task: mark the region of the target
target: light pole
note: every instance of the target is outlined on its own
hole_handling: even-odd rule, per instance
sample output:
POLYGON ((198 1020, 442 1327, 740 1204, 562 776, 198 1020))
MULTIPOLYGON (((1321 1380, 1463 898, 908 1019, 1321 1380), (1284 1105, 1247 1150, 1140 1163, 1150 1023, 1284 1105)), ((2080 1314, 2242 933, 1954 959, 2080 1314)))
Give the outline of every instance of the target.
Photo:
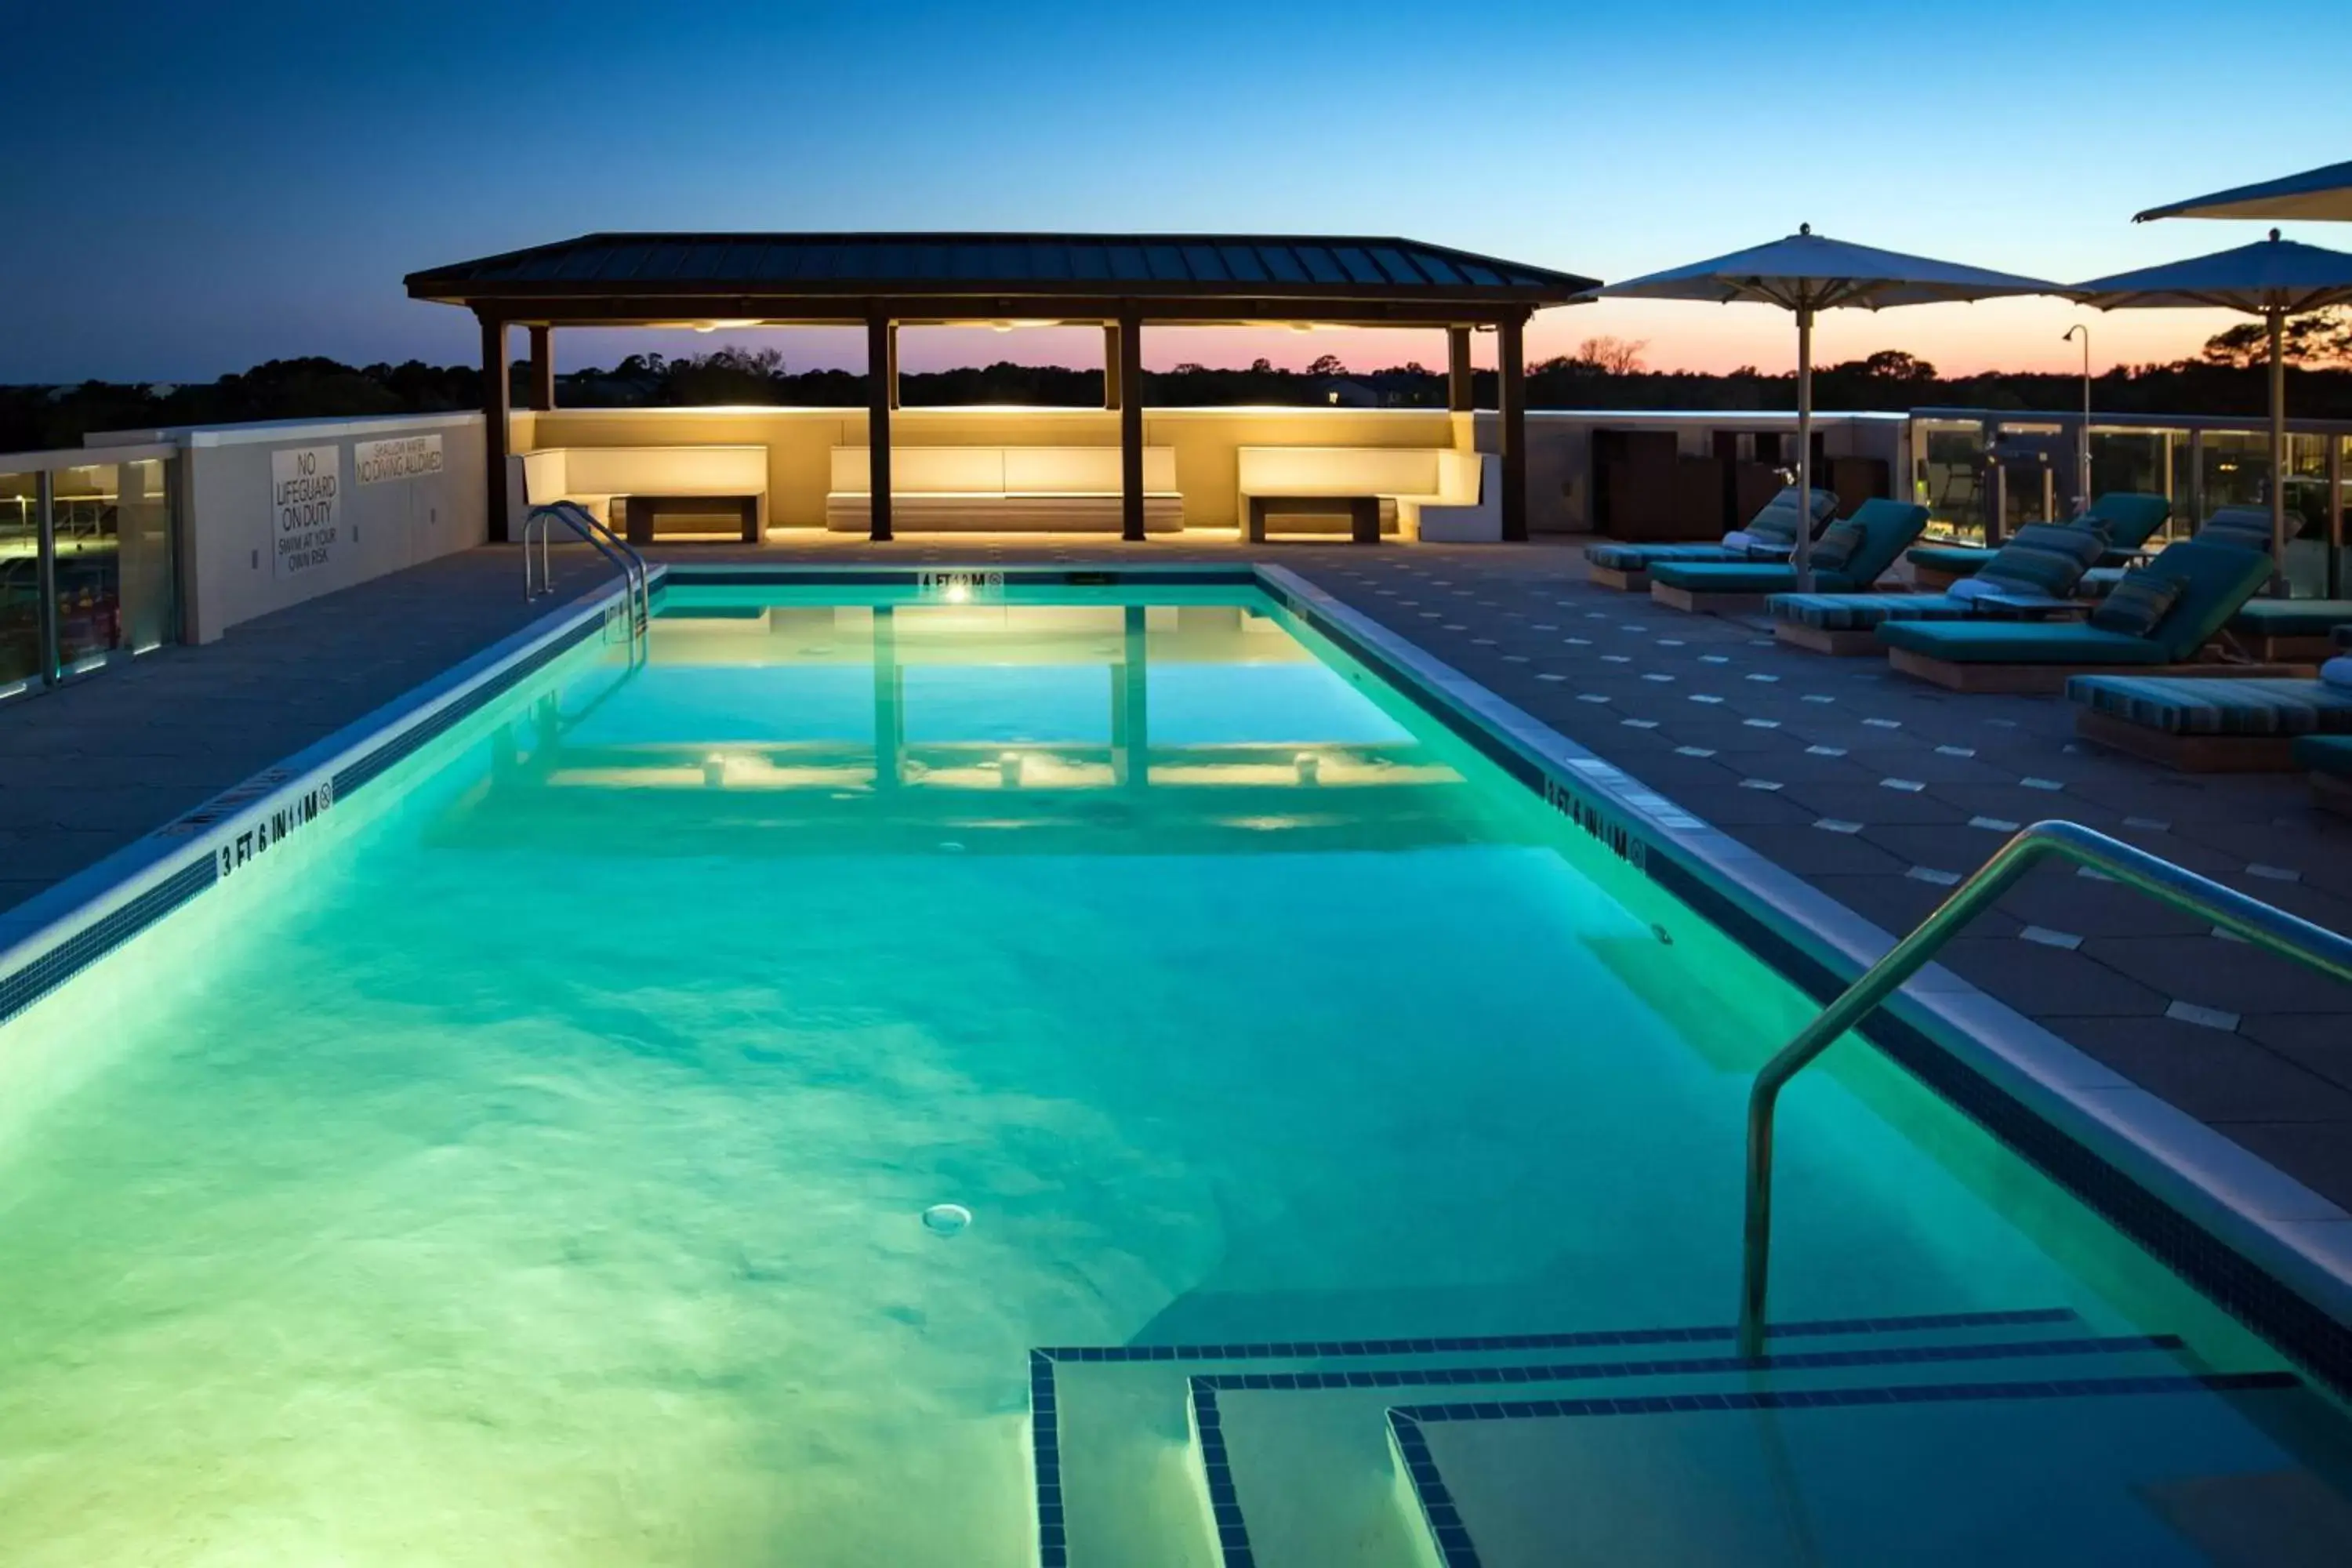
POLYGON ((2079 333, 2082 342, 2083 366, 2083 389, 2082 419, 2077 440, 2076 516, 2088 513, 2091 503, 2090 437, 2092 398, 2091 333, 2087 324, 2078 323, 2067 331, 2061 341, 2071 341, 2079 333))

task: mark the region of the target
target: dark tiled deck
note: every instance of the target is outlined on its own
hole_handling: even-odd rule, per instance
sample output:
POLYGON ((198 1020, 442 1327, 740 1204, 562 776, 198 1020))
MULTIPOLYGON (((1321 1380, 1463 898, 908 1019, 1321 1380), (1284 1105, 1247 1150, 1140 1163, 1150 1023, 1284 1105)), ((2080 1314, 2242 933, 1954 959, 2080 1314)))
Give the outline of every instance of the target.
MULTIPOLYGON (((1777 647, 1759 623, 1681 614, 1580 582, 1580 553, 1568 547, 1379 548, 1255 546, 1250 557, 1282 561, 1893 932, 1909 929, 2023 822, 2057 816, 2116 836, 2340 931, 2352 931, 2352 824, 2316 813, 2294 776, 2188 777, 2075 744, 2062 700, 1951 695, 1892 675, 1879 660, 1822 658, 1777 647)), ((22 899, 436 673, 545 610, 521 604, 512 552, 489 549, 443 561, 254 623, 206 648, 172 650, 83 687, 1 710, 0 907, 22 899)), ((1977 984, 2347 1207, 2352 1207, 2352 987, 2336 986, 2097 879, 2045 866, 1947 951, 1947 963, 1977 984)), ((1239 559, 1232 542, 1154 543, 1132 552, 1097 542, 925 539, 875 550, 854 542, 768 549, 761 559, 941 561, 1239 559)), ((602 580, 601 568, 575 560, 558 579, 570 593, 602 580)), ((730 559, 746 552, 718 550, 679 559, 730 559)))

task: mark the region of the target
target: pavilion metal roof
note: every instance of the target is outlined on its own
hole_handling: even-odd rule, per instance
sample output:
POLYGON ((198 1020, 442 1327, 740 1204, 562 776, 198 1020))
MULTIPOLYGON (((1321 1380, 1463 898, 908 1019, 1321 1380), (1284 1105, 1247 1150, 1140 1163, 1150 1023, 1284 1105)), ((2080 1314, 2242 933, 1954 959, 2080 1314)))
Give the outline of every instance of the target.
POLYGON ((933 233, 601 233, 412 273, 405 280, 411 297, 496 309, 543 301, 551 315, 580 318, 600 306, 637 313, 663 303, 701 308, 718 300, 828 302, 826 314, 842 314, 849 300, 887 299, 900 305, 922 301, 1086 305, 1123 299, 1213 308, 1222 304, 1368 305, 1380 316, 1425 310, 1441 318, 1466 307, 1529 309, 1567 302, 1596 283, 1578 275, 1399 237, 1147 234, 933 233))

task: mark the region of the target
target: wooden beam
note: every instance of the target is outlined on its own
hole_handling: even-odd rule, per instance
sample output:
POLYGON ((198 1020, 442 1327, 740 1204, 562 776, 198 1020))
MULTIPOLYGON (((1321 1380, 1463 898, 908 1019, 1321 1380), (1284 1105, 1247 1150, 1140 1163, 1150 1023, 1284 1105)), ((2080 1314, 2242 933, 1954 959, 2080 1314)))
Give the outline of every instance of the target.
POLYGON ((1472 360, 1472 329, 1467 326, 1448 326, 1448 409, 1454 412, 1468 412, 1475 409, 1472 360))
POLYGON ((1143 384, 1140 356, 1140 315, 1132 311, 1123 313, 1117 326, 1118 378, 1122 394, 1118 409, 1122 478, 1122 534, 1127 541, 1140 542, 1146 538, 1144 487, 1143 384))
POLYGON ((898 344, 899 321, 891 321, 887 328, 887 374, 889 407, 894 411, 901 407, 898 344))
POLYGON ((1524 330, 1526 318, 1522 315, 1505 320, 1497 327, 1501 485, 1501 538, 1507 542, 1524 542, 1528 538, 1524 330))
MULTIPOLYGON (((1146 302, 1074 289, 1071 292, 972 297, 777 294, 700 295, 666 292, 547 292, 510 295, 488 289, 454 301, 509 318, 561 326, 676 323, 712 318, 749 319, 777 326, 861 325, 872 309, 906 326, 1021 319, 1086 324, 1101 321, 1121 306, 1146 302)), ((1234 296, 1168 295, 1147 300, 1153 321, 1225 325, 1306 321, 1339 326, 1389 326, 1436 329, 1463 324, 1492 326, 1513 315, 1523 319, 1537 302, 1471 293, 1436 297, 1399 289, 1390 298, 1368 298, 1359 294, 1234 296)))
POLYGON ((878 313, 867 320, 869 490, 869 539, 886 542, 893 538, 891 517, 891 411, 896 401, 893 323, 878 313))
POLYGON ((482 404, 485 422, 484 434, 487 538, 491 542, 507 542, 509 539, 508 467, 509 434, 510 395, 506 321, 494 314, 481 314, 482 404))
POLYGON ((555 379, 551 355, 551 328, 544 324, 532 324, 529 329, 530 374, 530 407, 535 411, 552 411, 555 407, 555 379))
POLYGON ((1105 358, 1105 400, 1103 405, 1107 410, 1116 410, 1121 407, 1122 386, 1120 377, 1119 330, 1117 324, 1106 322, 1103 326, 1105 358))

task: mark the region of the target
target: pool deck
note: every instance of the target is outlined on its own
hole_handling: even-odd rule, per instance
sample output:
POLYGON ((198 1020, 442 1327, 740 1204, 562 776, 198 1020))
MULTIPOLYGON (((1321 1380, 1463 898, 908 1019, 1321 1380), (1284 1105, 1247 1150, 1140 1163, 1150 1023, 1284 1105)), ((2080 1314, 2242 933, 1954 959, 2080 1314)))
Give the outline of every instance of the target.
MULTIPOLYGON (((2056 698, 1960 696, 1895 676, 1876 658, 1824 658, 1779 647, 1757 620, 1687 615, 1584 584, 1578 545, 1388 547, 1035 540, 929 536, 877 548, 856 542, 668 551, 669 560, 929 563, 1279 561, 1893 933, 1907 931, 2023 822, 2062 816, 2121 838, 2337 931, 2352 932, 2352 823, 2315 811, 2300 775, 2184 775, 2074 742, 2070 705, 2056 698)), ((511 633, 551 607, 522 602, 514 552, 492 547, 449 557, 249 623, 206 647, 164 649, 83 683, 0 707, 0 910, 17 903, 511 633)), ((2045 866, 1948 947, 1944 962, 2000 1000, 2345 1207, 2352 1207, 2352 991, 2095 877, 2045 866)), ((557 570, 563 599, 608 581, 602 564, 575 551, 557 570)))

